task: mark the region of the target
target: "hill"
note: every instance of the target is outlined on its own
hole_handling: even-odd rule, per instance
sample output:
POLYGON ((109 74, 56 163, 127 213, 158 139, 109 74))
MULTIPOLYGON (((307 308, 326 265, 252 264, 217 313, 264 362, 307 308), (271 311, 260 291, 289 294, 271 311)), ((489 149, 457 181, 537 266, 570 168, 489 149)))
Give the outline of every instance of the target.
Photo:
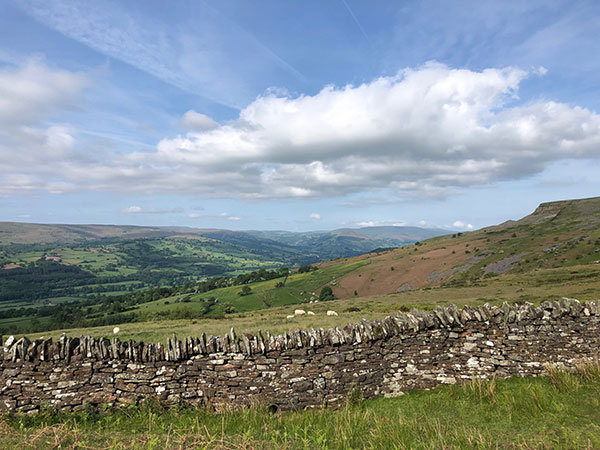
POLYGON ((192 284, 207 277, 232 276, 261 269, 272 269, 284 266, 293 267, 343 257, 359 255, 382 247, 396 247, 414 242, 422 236, 438 235, 444 231, 413 228, 407 229, 390 227, 375 232, 371 229, 305 233, 271 232, 254 232, 178 227, 150 227, 99 225, 59 225, 2 222, 0 226, 0 302, 41 302, 52 305, 64 300, 88 299, 100 295, 118 295, 144 288, 192 284))
MULTIPOLYGON (((406 247, 379 254, 364 255, 345 262, 363 261, 367 263, 361 269, 338 278, 332 287, 337 297, 366 296, 386 294, 445 285, 464 286, 482 279, 508 274, 519 274, 537 270, 600 263, 600 197, 585 199, 542 203, 533 213, 519 220, 507 222, 468 233, 457 233, 431 239, 406 247)), ((321 266, 326 267, 337 262, 328 262, 321 266)))
POLYGON ((471 304, 555 300, 564 296, 596 301, 600 293, 600 236, 599 226, 600 198, 544 203, 529 216, 477 231, 435 237, 401 248, 319 263, 301 272, 262 272, 223 278, 212 278, 206 282, 175 287, 118 292, 111 296, 89 296, 83 300, 70 298, 52 300, 53 307, 43 300, 34 304, 34 314, 17 304, 5 303, 4 310, 0 310, 0 332, 9 333, 77 327, 97 327, 85 333, 109 334, 111 325, 128 323, 126 333, 137 339, 161 339, 176 329, 192 334, 208 331, 219 333, 233 325, 242 330, 261 328, 282 331, 292 326, 322 326, 341 325, 363 317, 376 318, 397 310, 415 307, 428 309, 444 303, 471 304), (293 305, 302 303, 318 315, 295 318, 291 322, 285 317, 294 311, 293 305), (321 291, 326 286, 331 288, 337 300, 318 303, 321 291), (339 317, 325 316, 328 309, 338 310, 339 317))
POLYGON ((377 249, 401 247, 432 237, 447 234, 449 230, 398 226, 377 226, 379 227, 346 228, 329 231, 301 232, 297 233, 282 231, 247 231, 248 234, 268 239, 302 249, 306 253, 318 252, 323 259, 335 259, 341 257, 353 256, 370 252, 377 249))

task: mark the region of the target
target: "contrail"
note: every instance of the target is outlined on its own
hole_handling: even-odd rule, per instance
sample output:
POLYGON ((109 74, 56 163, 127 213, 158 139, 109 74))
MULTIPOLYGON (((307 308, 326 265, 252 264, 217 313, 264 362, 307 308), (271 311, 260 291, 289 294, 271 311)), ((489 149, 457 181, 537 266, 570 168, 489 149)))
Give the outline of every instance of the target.
POLYGON ((370 45, 372 43, 371 42, 369 38, 361 24, 345 0, 342 0, 342 2, 345 6, 347 10, 357 25, 366 40, 370 45))

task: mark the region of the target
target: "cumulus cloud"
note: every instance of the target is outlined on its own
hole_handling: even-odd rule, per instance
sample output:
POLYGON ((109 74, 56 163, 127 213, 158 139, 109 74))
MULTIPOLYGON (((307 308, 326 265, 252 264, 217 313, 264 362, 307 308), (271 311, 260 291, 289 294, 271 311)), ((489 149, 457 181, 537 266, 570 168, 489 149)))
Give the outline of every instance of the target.
POLYGON ((31 59, 19 67, 0 69, 0 131, 5 129, 9 126, 17 127, 36 123, 58 109, 73 109, 77 107, 77 94, 89 83, 85 75, 62 70, 54 70, 46 67, 41 59, 31 59))
POLYGON ((140 213, 143 211, 141 207, 139 206, 134 205, 126 208, 121 209, 122 214, 123 213, 130 214, 135 214, 140 213))
POLYGON ((241 220, 241 218, 236 216, 233 216, 226 212, 222 212, 224 213, 219 214, 219 217, 225 218, 225 219, 233 221, 237 221, 241 220))
MULTIPOLYGON (((551 101, 518 99, 519 84, 529 76, 542 76, 539 68, 529 73, 517 68, 492 68, 479 71, 451 68, 441 64, 430 63, 415 69, 406 69, 393 76, 379 78, 357 86, 327 86, 315 95, 286 96, 277 91, 269 91, 242 109, 237 120, 212 128, 214 121, 193 111, 186 113, 198 126, 187 134, 161 140, 154 151, 112 155, 101 162, 92 163, 59 157, 53 165, 55 177, 80 189, 180 193, 211 197, 233 197, 250 199, 332 197, 359 192, 384 190, 396 193, 398 197, 443 197, 463 188, 530 176, 541 171, 552 162, 572 158, 600 158, 600 116, 588 109, 551 101)), ((15 182, 28 186, 29 179, 16 177, 15 182)), ((64 148, 69 142, 57 140, 64 148)))
POLYGON ((356 225, 360 227, 373 227, 378 225, 378 222, 374 221, 358 221, 356 225))
POLYGON ((124 214, 167 214, 182 213, 185 211, 181 208, 165 209, 154 209, 156 208, 149 209, 145 209, 136 205, 134 205, 129 207, 120 209, 120 212, 124 214))
POLYGON ((41 189, 53 193, 61 193, 74 190, 78 187, 65 178, 66 173, 60 168, 70 160, 77 164, 81 162, 73 135, 74 131, 68 124, 47 123, 47 120, 65 110, 73 110, 78 109, 79 93, 88 83, 87 77, 83 74, 48 68, 41 59, 31 59, 20 66, 0 68, 0 175, 2 179, 0 183, 0 194, 10 194, 41 189))
POLYGON ((321 220, 321 215, 318 213, 311 213, 309 216, 310 219, 317 220, 321 220))
POLYGON ((214 129, 219 127, 218 123, 208 116, 197 112, 193 110, 188 110, 184 115, 181 121, 182 126, 187 129, 197 131, 204 131, 214 129))
POLYGON ((472 224, 468 223, 464 223, 463 221, 457 220, 451 225, 455 228, 472 230, 474 228, 472 224))
POLYGON ((600 140, 600 116, 586 109, 548 101, 521 103, 517 96, 519 83, 530 74, 517 68, 489 69, 478 72, 431 63, 417 69, 406 69, 392 77, 382 77, 359 86, 327 87, 314 96, 284 97, 271 94, 260 97, 241 111, 238 120, 207 132, 193 133, 161 141, 153 158, 169 167, 180 167, 203 186, 199 189, 210 191, 202 180, 203 173, 219 173, 228 180, 227 195, 246 197, 299 197, 332 196, 380 188, 389 188, 403 195, 441 196, 452 189, 523 177, 539 172, 550 162, 563 158, 598 156, 600 140))
POLYGON ((362 227, 367 227, 388 226, 394 226, 398 227, 407 226, 408 224, 407 222, 401 221, 381 221, 372 220, 368 221, 360 221, 356 223, 357 226, 362 227))

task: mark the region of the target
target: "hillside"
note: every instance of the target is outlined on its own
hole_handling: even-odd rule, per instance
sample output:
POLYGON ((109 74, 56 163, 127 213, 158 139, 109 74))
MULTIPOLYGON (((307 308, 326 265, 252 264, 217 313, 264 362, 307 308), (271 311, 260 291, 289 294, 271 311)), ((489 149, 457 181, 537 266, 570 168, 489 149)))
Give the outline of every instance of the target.
POLYGON ((300 233, 278 232, 254 232, 178 227, 148 227, 101 225, 56 225, 3 222, 0 226, 0 302, 24 302, 43 301, 47 303, 85 299, 100 295, 117 295, 149 287, 186 285, 208 277, 221 276, 232 276, 265 268, 292 267, 343 257, 359 255, 384 247, 396 247, 412 243, 424 236, 439 235, 444 231, 415 228, 387 227, 381 230, 363 229, 300 233))
MULTIPOLYGON (((598 264, 600 260, 600 197, 586 199, 543 203, 531 214, 521 219, 467 233, 457 233, 430 239, 414 245, 379 254, 364 255, 345 262, 362 261, 367 263, 359 270, 336 279, 333 291, 338 298, 386 294, 444 285, 467 285, 478 280, 509 273, 518 274, 536 270, 586 264, 598 264)), ((321 265, 326 267, 337 262, 329 262, 321 265)))
MULTIPOLYGON (((374 318, 399 309, 415 307, 428 308, 451 301, 458 304, 472 304, 559 299, 563 296, 595 300, 600 294, 600 198, 543 203, 528 217, 467 233, 456 233, 427 239, 409 246, 314 264, 313 270, 294 273, 264 272, 265 265, 251 276, 242 275, 225 278, 212 278, 204 283, 188 283, 167 289, 141 290, 135 286, 102 295, 83 295, 87 281, 84 273, 74 273, 69 287, 75 295, 50 300, 42 298, 32 303, 5 302, 0 314, 0 331, 6 334, 74 327, 93 327, 143 321, 141 325, 127 324, 128 334, 169 334, 174 329, 188 329, 194 333, 214 329, 221 331, 235 323, 243 329, 267 327, 281 331, 292 325, 285 317, 300 303, 320 314, 294 320, 293 325, 316 326, 339 325, 364 317, 374 318), (331 288, 337 300, 316 304, 325 285, 331 288), (325 312, 331 307, 340 313, 339 318, 326 317, 325 312), (34 314, 22 306, 33 306, 34 314), (209 319, 226 317, 224 321, 209 319)), ((156 241, 172 249, 185 248, 195 242, 201 247, 205 241, 164 239, 156 241)), ((266 241, 262 236, 233 233, 239 244, 266 241)), ((155 259, 144 257, 151 274, 170 258, 160 259, 158 253, 155 259)), ((213 229, 212 238, 204 237, 212 246, 229 233, 213 229)), ((154 240, 121 242, 138 250, 154 240)), ((98 258, 111 257, 111 252, 97 251, 98 258)), ((110 333, 110 327, 99 327, 95 333, 110 333)), ((279 248, 276 241, 267 239, 272 249, 279 248)), ((53 272, 46 269, 42 272, 44 277, 51 277, 53 272)), ((186 259, 176 259, 184 270, 186 259)), ((231 259, 223 248, 222 259, 231 259)), ((4 269, 2 273, 18 273, 11 269, 4 269)), ((271 251, 265 246, 265 257, 271 251)), ((294 248, 290 243, 285 248, 294 248)))

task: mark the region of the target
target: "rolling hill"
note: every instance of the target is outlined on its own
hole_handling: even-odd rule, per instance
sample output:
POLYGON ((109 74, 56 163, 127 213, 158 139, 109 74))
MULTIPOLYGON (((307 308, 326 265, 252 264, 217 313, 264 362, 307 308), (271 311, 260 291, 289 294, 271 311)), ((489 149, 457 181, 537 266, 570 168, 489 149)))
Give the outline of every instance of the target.
MULTIPOLYGON (((350 261, 363 261, 368 262, 361 269, 338 278, 333 289, 338 298, 354 296, 356 291, 360 296, 388 294, 443 285, 463 286, 478 280, 509 274, 520 274, 538 270, 600 263, 600 197, 543 203, 531 214, 519 220, 513 220, 472 232, 451 234, 426 240, 417 244, 376 255, 370 254, 357 257, 350 261)), ((329 262, 321 265, 326 267, 337 262, 329 262)))
MULTIPOLYGON (((469 304, 556 300, 564 296, 596 301, 600 295, 600 198, 543 203, 529 216, 472 232, 451 234, 430 238, 405 247, 368 253, 315 264, 312 270, 265 278, 258 272, 247 282, 240 278, 225 278, 209 289, 202 283, 164 290, 124 292, 112 297, 88 298, 84 303, 71 300, 51 308, 38 303, 40 313, 32 314, 24 310, 14 310, 4 318, 0 310, 0 331, 10 334, 19 330, 40 331, 56 328, 57 324, 84 327, 128 323, 124 329, 136 338, 162 338, 176 328, 192 334, 210 330, 219 333, 232 325, 248 331, 259 328, 283 331, 293 324, 285 317, 300 303, 318 314, 294 319, 293 326, 322 326, 341 325, 363 317, 376 318, 397 310, 417 307, 425 309, 448 303, 469 304), (318 303, 320 291, 326 286, 331 287, 337 300, 318 303), (326 317, 325 312, 332 308, 340 312, 339 317, 326 317)), ((89 331, 99 335, 110 332, 110 327, 97 327, 89 331)), ((250 235, 253 239, 264 238, 250 235)))
POLYGON ((82 299, 102 295, 118 295, 144 288, 192 284, 207 277, 232 276, 261 269, 270 269, 286 266, 293 267, 341 257, 355 256, 383 247, 396 247, 409 244, 423 237, 442 234, 443 230, 395 227, 380 229, 336 230, 332 232, 289 233, 283 232, 254 232, 178 227, 148 227, 101 225, 58 225, 2 222, 0 226, 0 302, 35 302, 56 303, 54 299, 82 299))

